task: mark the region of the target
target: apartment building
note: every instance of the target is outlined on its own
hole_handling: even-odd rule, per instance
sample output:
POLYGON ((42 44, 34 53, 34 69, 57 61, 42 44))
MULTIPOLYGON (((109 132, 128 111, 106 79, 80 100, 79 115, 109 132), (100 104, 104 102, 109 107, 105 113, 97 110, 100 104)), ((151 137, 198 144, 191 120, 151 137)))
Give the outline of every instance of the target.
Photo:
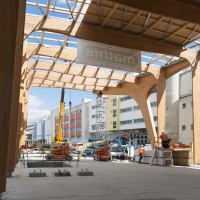
MULTIPOLYGON (((63 129, 63 137, 73 142, 81 142, 86 141, 90 138, 98 138, 106 135, 110 140, 114 139, 118 136, 123 134, 128 130, 132 138, 138 143, 149 143, 148 135, 140 108, 133 98, 127 96, 111 95, 109 96, 105 96, 93 100, 89 99, 83 99, 81 104, 66 108, 63 113, 62 125, 63 129), (104 135, 100 134, 104 131, 104 135)), ((178 74, 167 80, 166 95, 166 117, 165 130, 172 137, 179 141, 179 131, 180 133, 180 138, 185 137, 184 133, 184 129, 188 129, 189 125, 183 123, 190 123, 190 127, 192 130, 192 124, 188 119, 186 122, 180 117, 185 115, 180 112, 180 106, 181 102, 186 101, 185 90, 191 90, 186 88, 190 85, 184 86, 184 82, 188 82, 182 77, 186 77, 184 75, 180 76, 180 82, 178 74), (180 91, 180 102, 179 99, 179 89, 180 91), (182 87, 178 88, 180 84, 182 87)), ((50 142, 53 137, 58 133, 58 122, 59 108, 51 110, 51 115, 47 118, 38 120, 34 126, 34 141, 45 141, 50 142)), ((150 102, 154 119, 154 124, 157 130, 157 97, 156 90, 153 90, 150 96, 150 102)))
POLYGON ((47 116, 49 117, 42 118, 37 121, 34 122, 33 139, 34 143, 39 143, 37 142, 44 143, 50 143, 52 142, 51 131, 51 116, 47 116))

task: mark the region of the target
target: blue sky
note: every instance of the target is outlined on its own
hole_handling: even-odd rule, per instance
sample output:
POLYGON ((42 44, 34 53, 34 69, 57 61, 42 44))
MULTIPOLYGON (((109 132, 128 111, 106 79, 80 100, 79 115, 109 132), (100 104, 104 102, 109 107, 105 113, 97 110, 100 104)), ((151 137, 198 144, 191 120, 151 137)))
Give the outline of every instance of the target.
MULTIPOLYGON (((50 114, 50 110, 59 107, 60 100, 61 94, 61 88, 31 88, 29 92, 29 104, 28 119, 29 123, 31 121, 37 120, 39 118, 44 117, 50 114)), ((72 106, 74 106, 80 104, 82 99, 84 98, 91 99, 95 99, 97 95, 93 95, 91 92, 87 92, 75 90, 71 90, 71 98, 72 106)), ((40 15, 42 14, 40 10, 36 7, 31 6, 27 6, 27 13, 40 15)), ((65 93, 65 101, 66 107, 68 107, 70 98, 70 90, 66 88, 65 93)), ((66 7, 66 0, 57 0, 57 5, 61 7, 66 7)), ((38 0, 37 2, 39 3, 46 4, 46 0, 38 0)), ((34 0, 27 0, 30 2, 34 2, 34 0)), ((53 5, 54 1, 51 1, 51 5, 53 5)), ((57 17, 63 17, 65 16, 61 16, 55 15, 57 17)), ((45 12, 45 9, 43 9, 43 12, 45 12)), ((33 42, 30 39, 29 42, 33 42)), ((35 33, 36 35, 39 33, 35 33)), ((52 12, 51 15, 53 14, 52 12)))
MULTIPOLYGON (((53 108, 59 107, 61 94, 61 88, 35 88, 37 87, 30 89, 29 94, 29 106, 28 121, 33 121, 41 117, 42 117, 46 116, 50 114, 50 109, 55 109, 53 108)), ((80 104, 82 99, 84 98, 91 99, 95 99, 97 95, 93 95, 91 92, 87 92, 75 90, 71 90, 71 98, 72 106, 74 106, 80 104)), ((70 98, 70 91, 69 89, 65 89, 65 103, 66 107, 68 107, 70 98)))

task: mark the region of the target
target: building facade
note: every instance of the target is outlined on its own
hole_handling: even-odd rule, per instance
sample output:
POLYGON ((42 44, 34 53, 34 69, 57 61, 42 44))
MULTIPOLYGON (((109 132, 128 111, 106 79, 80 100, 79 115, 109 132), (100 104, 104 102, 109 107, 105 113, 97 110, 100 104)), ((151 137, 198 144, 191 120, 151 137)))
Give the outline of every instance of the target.
POLYGON ((179 142, 181 142, 187 144, 191 144, 193 141, 193 126, 192 101, 192 73, 191 69, 187 69, 189 70, 184 70, 180 75, 180 91, 179 96, 180 94, 179 105, 179 142))
MULTIPOLYGON (((128 131, 133 139, 134 138, 138 144, 145 143, 149 143, 148 135, 140 108, 133 98, 127 96, 112 95, 108 96, 102 96, 103 100, 100 104, 98 99, 90 100, 92 99, 83 99, 80 105, 65 108, 62 122, 63 132, 63 137, 68 139, 72 142, 86 142, 90 138, 98 138, 103 136, 98 133, 100 129, 106 134, 108 139, 112 140, 128 131)), ((166 111, 165 130, 174 140, 174 142, 192 143, 193 122, 192 117, 192 99, 191 70, 186 70, 181 73, 174 76, 167 80, 166 95, 166 111)), ((51 110, 51 115, 34 122, 34 132, 33 137, 34 141, 51 142, 53 137, 58 133, 58 120, 59 108, 55 109, 51 110)), ((157 94, 155 89, 150 96, 150 102, 154 119, 155 127, 157 131, 157 94)))

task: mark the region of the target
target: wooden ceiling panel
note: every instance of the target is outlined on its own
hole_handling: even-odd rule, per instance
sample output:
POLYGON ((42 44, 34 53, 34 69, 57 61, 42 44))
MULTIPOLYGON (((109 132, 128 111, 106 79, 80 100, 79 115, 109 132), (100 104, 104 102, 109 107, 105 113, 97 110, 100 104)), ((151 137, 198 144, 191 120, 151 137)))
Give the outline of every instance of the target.
POLYGON ((103 68, 100 68, 96 76, 96 78, 105 78, 106 79, 111 75, 112 71, 111 70, 107 70, 103 68))
POLYGON ((81 84, 83 82, 84 78, 85 77, 79 76, 75 76, 72 82, 72 83, 77 84, 81 84))
POLYGON ((94 76, 98 69, 99 68, 95 67, 86 66, 86 67, 82 75, 86 77, 93 77, 94 76))
POLYGON ((52 71, 54 71, 58 72, 63 73, 67 70, 69 69, 69 64, 59 63, 56 62, 54 66, 53 67, 52 71))
POLYGON ((95 86, 85 86, 86 91, 87 90, 92 90, 90 91, 94 90, 95 86))
POLYGON ((43 80, 44 79, 34 78, 32 82, 32 84, 41 84, 43 80))
POLYGON ((60 73, 52 72, 50 72, 47 77, 47 79, 55 81, 57 81, 60 76, 60 73))
POLYGON ((44 78, 47 76, 48 72, 44 71, 36 71, 34 75, 34 77, 43 79, 44 78))
POLYGON ((53 85, 54 81, 48 80, 44 80, 43 84, 48 85, 53 85))
POLYGON ((127 75, 126 74, 115 71, 114 71, 111 77, 111 79, 120 80, 125 79, 123 78, 127 75))
POLYGON ((33 68, 28 68, 33 70, 34 69, 34 65, 35 67, 35 69, 38 70, 47 70, 47 71, 52 67, 52 63, 50 62, 37 62, 33 61, 30 63, 34 64, 32 66, 33 68))
POLYGON ((63 88, 64 84, 63 82, 55 82, 54 85, 56 87, 63 88))
POLYGON ((115 81, 110 81, 108 85, 108 87, 117 87, 117 86, 119 83, 115 81))
POLYGON ((106 86, 108 84, 109 80, 105 79, 98 79, 97 83, 96 84, 96 85, 101 86, 106 86))
POLYGON ((100 91, 104 89, 105 87, 96 86, 95 89, 96 90, 100 91))
POLYGON ((79 75, 83 69, 84 65, 82 64, 76 64, 74 62, 70 68, 68 73, 74 75, 79 75))
POLYGON ((74 86, 74 84, 69 83, 65 83, 64 87, 67 88, 73 88, 74 86))
POLYGON ((134 83, 136 78, 136 77, 133 76, 129 74, 127 74, 125 80, 123 80, 127 82, 134 83))
POLYGON ((95 78, 86 78, 84 82, 85 85, 94 85, 95 84, 97 79, 95 78))
POLYGON ((79 90, 84 90, 84 85, 82 85, 76 84, 74 88, 74 89, 79 90))
POLYGON ((73 77, 73 75, 65 74, 63 74, 60 81, 63 82, 67 82, 67 83, 71 82, 71 81, 73 77))

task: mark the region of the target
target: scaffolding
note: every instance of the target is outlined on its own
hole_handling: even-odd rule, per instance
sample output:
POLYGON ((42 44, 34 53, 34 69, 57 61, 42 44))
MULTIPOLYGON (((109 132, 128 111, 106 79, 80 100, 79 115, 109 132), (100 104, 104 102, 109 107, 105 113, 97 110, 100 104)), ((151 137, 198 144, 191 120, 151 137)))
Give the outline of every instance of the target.
POLYGON ((96 101, 96 117, 95 134, 95 139, 107 139, 105 140, 109 139, 110 131, 109 133, 106 129, 105 111, 105 106, 106 100, 107 98, 102 96, 101 93, 97 96, 96 101))

